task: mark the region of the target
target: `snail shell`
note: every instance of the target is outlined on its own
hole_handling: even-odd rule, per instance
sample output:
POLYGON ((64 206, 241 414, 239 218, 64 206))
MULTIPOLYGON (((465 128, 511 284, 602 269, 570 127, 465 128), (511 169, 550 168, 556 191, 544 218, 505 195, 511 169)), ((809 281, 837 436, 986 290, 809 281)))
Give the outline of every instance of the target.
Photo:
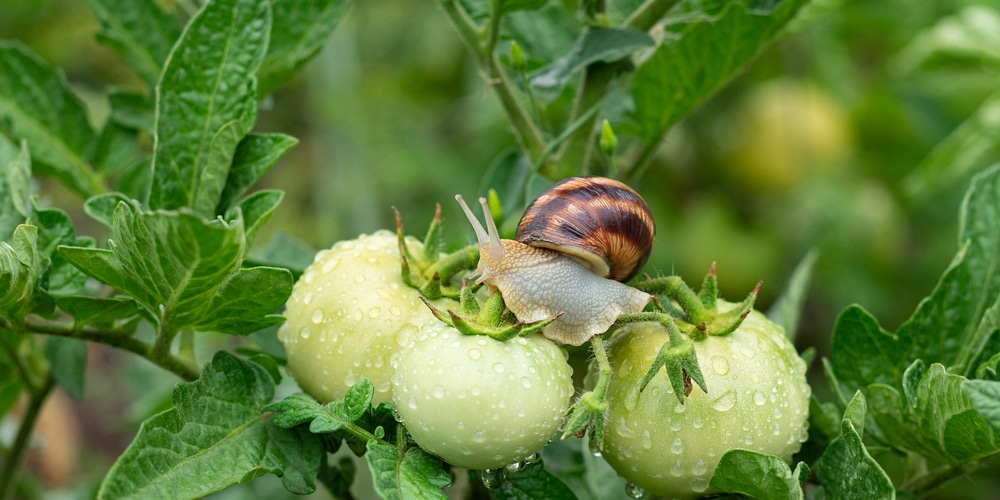
POLYGON ((577 259, 597 275, 625 283, 636 276, 649 258, 655 238, 655 225, 648 206, 638 193, 619 181, 601 177, 572 177, 559 182, 544 192, 528 206, 518 225, 515 239, 531 246, 553 249, 577 259))

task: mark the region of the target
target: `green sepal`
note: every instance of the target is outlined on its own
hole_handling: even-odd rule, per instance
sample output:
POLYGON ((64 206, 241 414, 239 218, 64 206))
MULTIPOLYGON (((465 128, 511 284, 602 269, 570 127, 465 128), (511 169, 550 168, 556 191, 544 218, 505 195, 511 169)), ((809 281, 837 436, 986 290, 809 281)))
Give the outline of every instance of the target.
POLYGON ((561 313, 539 321, 527 323, 520 322, 505 313, 505 306, 500 292, 493 293, 480 307, 472 293, 470 287, 464 286, 462 292, 464 301, 462 305, 465 315, 460 315, 451 310, 447 310, 447 315, 431 304, 429 297, 421 296, 420 298, 437 319, 453 327, 464 335, 484 335, 500 341, 505 341, 520 336, 527 336, 539 331, 561 315, 561 313), (473 314, 469 314, 470 309, 479 311, 473 314))
POLYGON ((604 436, 604 414, 608 407, 606 399, 592 390, 583 394, 575 404, 569 410, 561 439, 576 435, 581 435, 593 424, 592 435, 599 448, 603 450, 604 436))
POLYGON ((711 266, 702 283, 699 293, 699 298, 704 306, 710 311, 714 312, 717 311, 718 285, 718 281, 716 271, 716 263, 712 262, 711 266))
POLYGON ((435 262, 439 257, 443 247, 441 228, 441 206, 438 202, 435 206, 435 213, 429 226, 423 242, 424 246, 423 259, 428 262, 435 262))
POLYGON ((668 377, 675 394, 682 405, 692 389, 692 381, 697 384, 706 394, 708 389, 699 365, 693 341, 683 336, 670 318, 665 319, 661 324, 667 329, 669 341, 662 346, 653 363, 641 382, 639 389, 640 394, 659 371, 661 367, 665 368, 668 377))
POLYGON ((704 334, 711 335, 724 336, 732 333, 739 327, 752 310, 762 282, 758 282, 747 298, 736 307, 725 313, 714 315, 711 320, 706 326, 704 334))
POLYGON ((438 205, 435 215, 431 222, 424 240, 424 248, 420 256, 411 252, 407 243, 399 211, 393 206, 396 222, 396 231, 401 259, 401 278, 406 285, 419 290, 421 294, 432 300, 442 297, 446 297, 457 300, 460 296, 460 289, 450 283, 452 278, 460 271, 473 268, 478 260, 478 247, 469 246, 447 255, 441 256, 442 241, 441 236, 440 206, 438 205))

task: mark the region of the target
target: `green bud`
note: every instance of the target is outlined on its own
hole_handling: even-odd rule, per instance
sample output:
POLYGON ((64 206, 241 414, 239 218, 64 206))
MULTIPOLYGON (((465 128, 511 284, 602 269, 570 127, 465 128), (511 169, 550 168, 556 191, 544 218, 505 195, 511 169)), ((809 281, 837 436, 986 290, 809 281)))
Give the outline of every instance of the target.
POLYGON ((501 201, 499 196, 495 189, 491 188, 488 192, 487 197, 488 205, 491 213, 497 226, 501 226, 503 222, 504 214, 501 201))
POLYGON ((512 41, 510 52, 511 63, 513 68, 517 71, 522 72, 526 70, 526 64, 523 52, 519 45, 516 41, 512 41))
POLYGON ((600 146, 602 151, 608 158, 612 158, 617 148, 617 139, 609 122, 605 119, 602 123, 600 138, 600 146))

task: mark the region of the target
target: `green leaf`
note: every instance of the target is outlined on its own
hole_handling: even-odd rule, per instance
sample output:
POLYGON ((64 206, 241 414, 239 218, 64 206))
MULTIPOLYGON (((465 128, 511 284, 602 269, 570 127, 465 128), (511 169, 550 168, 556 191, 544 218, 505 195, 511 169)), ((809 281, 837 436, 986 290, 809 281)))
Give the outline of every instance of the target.
POLYGON ((799 462, 793 472, 780 457, 745 450, 731 450, 722 457, 711 479, 710 487, 723 492, 741 494, 761 500, 788 500, 804 498, 802 485, 810 476, 809 467, 803 462, 799 462))
POLYGON ((129 323, 139 314, 140 309, 133 299, 126 297, 102 298, 83 296, 67 296, 65 297, 56 297, 55 301, 59 308, 71 315, 78 325, 92 325, 111 330, 120 330, 121 325, 129 323))
POLYGON ((146 157, 138 160, 123 171, 116 184, 115 188, 127 197, 137 200, 143 205, 147 204, 148 197, 151 190, 152 178, 152 158, 146 157))
POLYGON ((843 311, 838 318, 834 327, 832 342, 832 363, 839 380, 855 390, 862 388, 869 384, 878 383, 894 386, 901 378, 903 369, 897 363, 903 354, 895 336, 881 328, 874 317, 860 306, 852 305, 843 311))
POLYGON ((350 388, 343 399, 322 405, 310 396, 303 394, 294 394, 281 401, 267 406, 264 410, 276 413, 274 424, 286 428, 309 422, 309 428, 310 432, 322 434, 334 432, 362 418, 369 411, 374 393, 374 387, 370 380, 362 379, 350 388))
POLYGON ((22 224, 15 229, 11 243, 5 241, 0 243, 0 315, 16 323, 20 322, 30 309, 34 290, 39 276, 39 259, 37 245, 38 227, 22 224))
POLYGON ((78 400, 82 400, 84 395, 85 380, 87 361, 87 343, 81 340, 56 336, 51 336, 47 339, 46 350, 46 356, 49 361, 53 376, 57 383, 65 389, 72 396, 78 400))
MULTIPOLYGON (((0 419, 3 419, 20 399, 21 393, 23 388, 19 379, 13 367, 13 363, 8 360, 0 364, 0 419)), ((6 359, 6 353, 0 353, 0 359, 6 359)))
POLYGON ((903 393, 912 407, 918 405, 918 396, 919 384, 926 372, 926 367, 923 360, 918 359, 913 362, 906 370, 903 375, 902 386, 903 393))
POLYGON ((806 0, 789 0, 762 2, 747 0, 731 0, 723 2, 712 2, 707 6, 695 1, 696 12, 680 12, 664 24, 665 32, 664 41, 636 72, 632 81, 633 115, 639 137, 648 145, 658 144, 671 125, 688 114, 735 76, 761 52, 764 48, 798 12, 806 0))
POLYGON ((521 10, 535 10, 540 8, 546 4, 549 0, 500 0, 498 5, 500 14, 502 15, 521 10))
POLYGON ((129 198, 123 194, 118 192, 110 192, 88 198, 84 204, 84 211, 92 218, 109 228, 113 228, 114 218, 114 211, 120 203, 130 203, 129 198))
POLYGON ((291 292, 292 278, 287 270, 272 268, 240 268, 245 250, 245 242, 242 218, 229 222, 204 220, 188 212, 143 212, 130 203, 120 203, 115 211, 110 250, 61 247, 60 254, 93 278, 129 294, 161 321, 167 320, 173 331, 189 328, 243 334, 281 322, 281 317, 269 315, 281 307, 291 292))
MULTIPOLYGON (((238 207, 242 213, 246 228, 246 246, 251 245, 259 229, 268 222, 279 204, 282 200, 284 195, 283 191, 277 190, 263 190, 254 193, 240 201, 238 207)), ((235 214, 227 213, 227 218, 233 218, 235 214)))
POLYGON ((486 196, 490 189, 496 190, 499 195, 505 218, 515 212, 520 213, 524 207, 524 190, 528 177, 531 173, 531 164, 527 157, 518 150, 509 149, 499 154, 492 162, 483 177, 477 190, 478 196, 486 196))
POLYGON ((978 367, 975 378, 995 381, 1000 380, 1000 353, 999 351, 978 367))
POLYGON ((967 61, 969 65, 978 69, 982 66, 997 65, 1000 60, 1000 12, 985 5, 965 7, 955 15, 941 18, 935 25, 918 33, 902 51, 895 58, 894 65, 904 72, 912 71, 940 60, 950 61, 967 61))
POLYGON ((19 148, 9 141, 4 135, 0 133, 0 241, 9 241, 18 225, 25 223, 31 212, 30 195, 30 188, 31 166, 30 155, 26 141, 22 141, 19 148))
POLYGON ((885 472, 871 456, 862 441, 863 429, 855 425, 864 421, 866 406, 865 398, 861 392, 857 392, 849 405, 842 421, 840 435, 829 444, 826 450, 815 465, 815 473, 828 498, 894 498, 895 491, 891 481, 885 472))
POLYGON ((494 500, 532 500, 542 498, 549 500, 576 500, 576 496, 570 488, 559 478, 547 471, 541 462, 529 465, 518 471, 509 473, 500 488, 489 490, 490 498, 494 500))
POLYGON ((162 66, 181 31, 177 19, 162 9, 155 0, 89 0, 90 6, 103 29, 98 35, 98 39, 109 46, 150 85, 155 85, 160 75, 162 66))
POLYGON ((107 120, 101 130, 94 147, 88 157, 89 162, 105 177, 114 176, 119 174, 140 156, 139 146, 136 132, 123 126, 112 120, 107 120))
POLYGON ((995 93, 985 99, 971 115, 945 138, 938 143, 913 171, 902 180, 903 190, 913 199, 923 199, 965 180, 971 175, 995 162, 1000 151, 1000 93, 995 93))
POLYGON ((373 383, 368 379, 364 378, 353 385, 347 392, 343 400, 342 411, 341 416, 350 422, 358 421, 369 409, 375 392, 373 383))
POLYGON ((243 138, 238 145, 216 210, 216 214, 223 214, 237 204, 237 200, 267 172, 280 157, 297 144, 298 140, 293 137, 282 134, 268 134, 250 133, 243 138))
POLYGON ((993 380, 989 381, 981 380, 973 380, 962 383, 962 388, 972 405, 979 414, 992 428, 996 433, 1000 433, 1000 382, 993 380))
POLYGON ((0 40, 0 118, 5 119, 10 136, 25 140, 31 145, 35 173, 55 176, 77 193, 88 196, 105 190, 102 178, 86 160, 86 153, 95 141, 95 134, 89 123, 83 104, 71 91, 62 72, 55 69, 20 42, 0 40))
POLYGON ((110 119, 123 126, 137 130, 152 131, 155 125, 155 103, 152 97, 141 93, 120 89, 116 89, 108 91, 108 98, 111 109, 110 119))
POLYGON ((313 261, 317 251, 305 243, 284 232, 278 231, 263 249, 258 252, 254 252, 248 260, 260 264, 282 267, 290 270, 297 279, 313 261))
POLYGON ((250 334, 249 337, 256 345, 260 352, 275 359, 278 363, 283 365, 287 363, 287 355, 283 343, 278 339, 277 334, 278 329, 277 326, 274 326, 259 330, 250 334))
POLYGON ((797 265, 789 279, 782 293, 767 312, 767 317, 784 328, 786 336, 794 341, 801 312, 809 287, 815 263, 818 257, 818 252, 815 248, 807 252, 797 265))
POLYGON ((264 57, 271 25, 270 6, 268 0, 217 0, 207 4, 190 22, 171 52, 157 89, 153 182, 148 204, 153 208, 172 209, 189 207, 204 218, 213 217, 237 146, 255 123, 257 97, 254 76, 264 57))
POLYGON ((365 457, 371 471, 376 492, 385 500, 434 499, 443 499, 447 498, 441 490, 452 482, 450 476, 444 469, 441 461, 417 447, 408 448, 402 456, 396 447, 372 441, 367 444, 365 457))
POLYGON ((135 439, 115 463, 100 487, 97 498, 192 498, 205 496, 229 486, 269 473, 281 476, 284 486, 294 493, 305 494, 315 490, 314 479, 318 473, 323 454, 320 439, 299 429, 283 429, 269 423, 262 409, 274 397, 274 383, 264 367, 240 359, 224 351, 218 351, 197 381, 178 385, 173 394, 174 407, 143 422, 135 439))
POLYGON ((277 0, 272 4, 273 22, 267 55, 258 73, 261 95, 266 96, 290 78, 307 62, 317 55, 345 14, 350 4, 350 0, 277 0))
POLYGON ((549 94, 557 95, 573 76, 587 66, 598 61, 612 63, 628 57, 637 51, 654 45, 653 39, 647 34, 639 30, 628 28, 598 28, 589 30, 582 34, 568 54, 535 72, 531 76, 531 85, 549 94))

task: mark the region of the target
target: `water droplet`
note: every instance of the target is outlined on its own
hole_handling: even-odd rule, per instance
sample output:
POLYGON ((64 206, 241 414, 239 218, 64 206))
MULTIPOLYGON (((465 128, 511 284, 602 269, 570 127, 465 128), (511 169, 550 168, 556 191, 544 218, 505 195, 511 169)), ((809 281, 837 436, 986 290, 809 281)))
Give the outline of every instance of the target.
POLYGON ((693 427, 696 429, 700 429, 703 425, 703 419, 699 416, 695 416, 692 422, 693 427))
POLYGON ((594 457, 602 457, 602 453, 598 444, 596 440, 593 435, 590 435, 590 438, 588 442, 588 446, 591 453, 594 457))
POLYGON ((521 470, 526 467, 526 462, 521 461, 519 462, 515 462, 507 465, 506 468, 508 472, 515 473, 521 470))
POLYGON ((754 443, 754 439, 753 435, 749 434, 747 434, 744 439, 744 443, 748 445, 752 445, 754 443))
POLYGON ((713 371, 717 374, 721 376, 728 374, 729 370, 729 365, 728 361, 724 358, 720 356, 713 356, 711 360, 713 371))
POLYGON ((330 272, 338 266, 340 262, 340 259, 334 258, 326 261, 321 268, 321 272, 325 274, 330 272))
POLYGON ((303 303, 307 305, 309 305, 310 304, 312 300, 314 295, 313 291, 308 291, 310 292, 307 292, 303 299, 303 303))
POLYGON ((717 410, 723 412, 728 411, 736 405, 736 394, 730 389, 712 402, 712 407, 717 410))
POLYGON ((781 428, 780 424, 776 423, 775 422, 772 429, 773 435, 778 436, 781 432, 781 428))
POLYGON ((446 392, 443 386, 438 385, 436 386, 435 386, 432 393, 435 398, 443 398, 446 392))
POLYGON ((530 389, 532 384, 531 379, 527 377, 522 377, 521 380, 521 385, 526 389, 530 389))
POLYGON ((677 477, 681 477, 684 473, 683 465, 679 459, 671 467, 670 471, 673 476, 677 477))
POLYGON ((756 354, 755 350, 746 346, 741 346, 739 349, 742 354, 747 358, 750 359, 754 358, 756 354))
POLYGON ((412 409, 416 409, 417 407, 417 402, 415 396, 411 396, 408 402, 408 406, 412 409))
POLYGON ((299 334, 302 339, 308 339, 310 336, 311 332, 309 328, 307 327, 303 327, 299 330, 299 334))
POLYGON ((288 329, 286 325, 283 325, 278 331, 278 338, 281 342, 286 343, 288 339, 287 336, 287 331, 288 329))
POLYGON ((505 369, 504 365, 499 362, 497 362, 493 364, 493 369, 498 373, 502 373, 505 369))
POLYGON ((753 400, 754 402, 757 406, 761 406, 765 404, 767 400, 766 396, 761 392, 760 391, 756 391, 753 396, 753 400))
POLYGON ((632 498, 638 499, 643 497, 646 493, 644 489, 632 483, 627 483, 625 487, 625 491, 628 496, 632 498))
POLYGON ((487 469, 482 471, 482 481, 485 486, 490 489, 496 489, 502 486, 506 479, 506 468, 499 468, 495 469, 487 469))
POLYGON ((676 432, 680 431, 681 427, 681 423, 678 421, 676 421, 671 424, 671 430, 675 432, 676 432))
POLYGON ((693 474, 698 475, 704 475, 707 471, 707 463, 703 460, 700 459, 696 461, 691 470, 693 474))
POLYGON ((313 312, 311 318, 312 322, 316 324, 323 322, 324 313, 321 308, 316 308, 313 312))
POLYGON ((709 482, 707 478, 701 477, 695 477, 691 482, 691 489, 698 493, 704 492, 708 488, 709 482))
POLYGON ((618 435, 626 439, 630 439, 634 437, 635 433, 627 424, 624 418, 619 418, 616 424, 615 429, 618 435))
POLYGON ((484 430, 478 430, 480 431, 476 431, 473 437, 473 441, 477 443, 482 443, 486 441, 486 434, 484 430))
POLYGON ((477 360, 481 358, 481 352, 477 349, 473 348, 468 351, 468 355, 471 360, 477 360))
POLYGON ((540 455, 536 452, 537 453, 533 453, 525 458, 525 462, 529 464, 533 464, 537 463, 541 461, 541 459, 540 455))
POLYGON ((682 439, 678 437, 673 442, 671 446, 670 451, 674 454, 680 454, 683 452, 684 448, 682 439))
POLYGON ((643 431, 641 445, 644 450, 650 450, 652 446, 652 442, 650 433, 648 429, 643 431))

